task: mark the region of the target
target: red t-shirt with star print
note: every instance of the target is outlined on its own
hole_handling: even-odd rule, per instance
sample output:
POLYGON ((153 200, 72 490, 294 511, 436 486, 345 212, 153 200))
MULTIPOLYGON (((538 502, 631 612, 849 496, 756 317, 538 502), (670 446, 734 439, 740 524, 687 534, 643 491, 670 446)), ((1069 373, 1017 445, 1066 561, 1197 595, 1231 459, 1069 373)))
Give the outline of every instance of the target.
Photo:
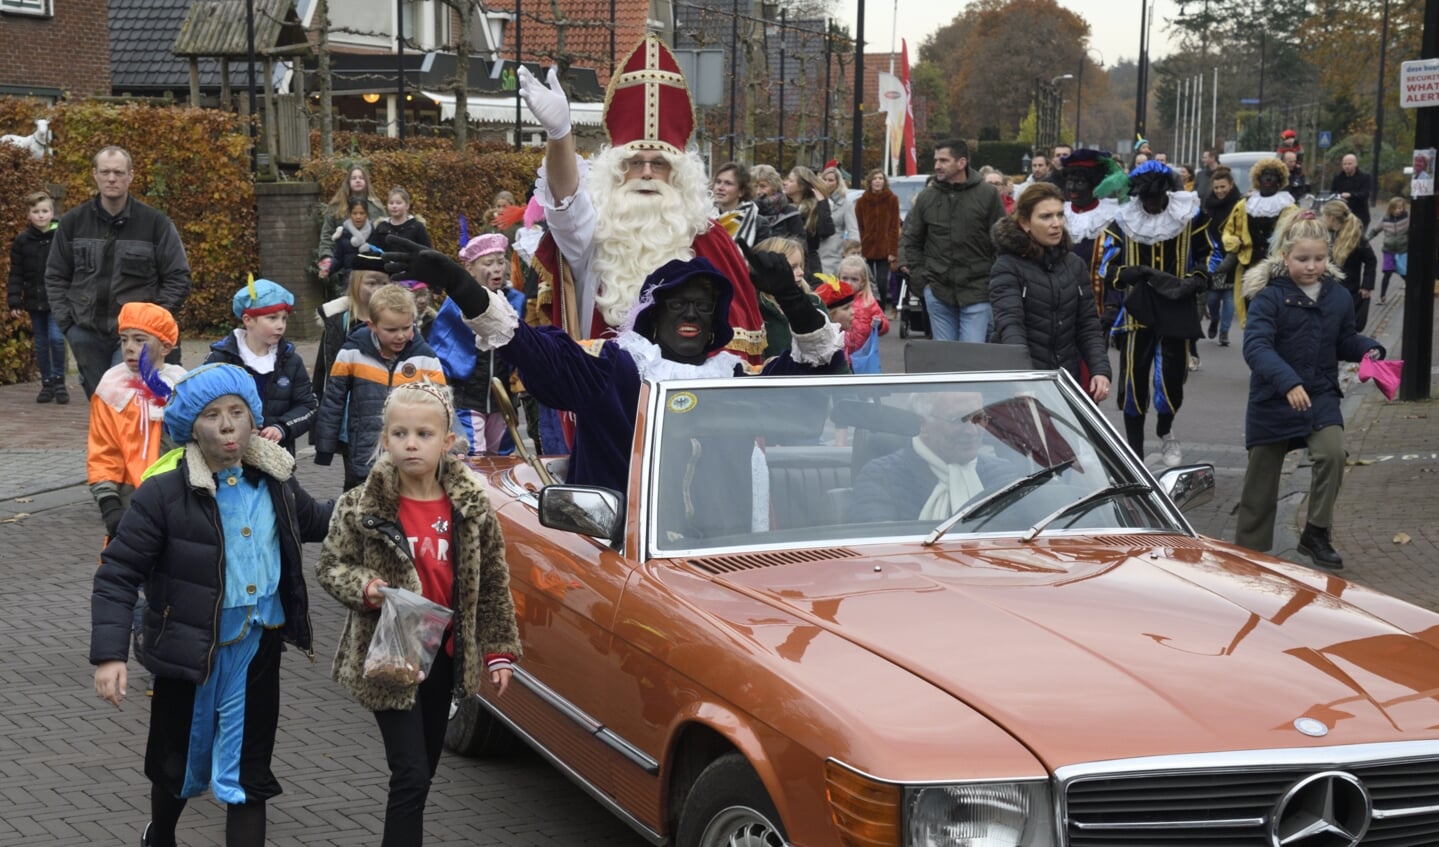
MULTIPOLYGON (((409 542, 424 597, 447 608, 453 608, 454 601, 453 592, 454 576, 452 535, 451 531, 452 509, 448 497, 432 500, 418 500, 402 496, 399 500, 398 516, 400 525, 409 542)), ((453 655, 452 637, 446 636, 447 653, 453 655)))

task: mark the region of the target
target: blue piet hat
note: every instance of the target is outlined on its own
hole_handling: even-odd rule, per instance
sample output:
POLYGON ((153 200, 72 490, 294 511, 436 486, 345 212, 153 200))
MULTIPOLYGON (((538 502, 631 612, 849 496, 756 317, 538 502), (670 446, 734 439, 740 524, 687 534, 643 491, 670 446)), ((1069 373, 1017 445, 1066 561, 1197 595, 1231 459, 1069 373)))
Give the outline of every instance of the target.
POLYGON ((232 310, 237 319, 247 314, 256 316, 282 311, 293 311, 295 299, 289 291, 279 284, 267 279, 254 279, 252 275, 247 284, 236 292, 232 299, 232 310))
POLYGON ((1148 196, 1163 193, 1171 189, 1173 184, 1172 176, 1173 172, 1167 165, 1157 160, 1148 160, 1129 172, 1129 195, 1148 196))
POLYGON ((191 443, 193 423, 203 409, 216 399, 231 394, 239 396, 249 407, 255 427, 263 421, 263 410, 253 377, 242 366, 214 362, 186 373, 175 385, 164 410, 164 428, 176 444, 191 443))
POLYGON ((706 353, 726 347, 733 338, 733 329, 729 321, 730 309, 733 297, 733 283, 707 259, 697 257, 690 260, 671 260, 649 275, 642 284, 638 300, 626 323, 636 333, 646 338, 652 338, 655 330, 655 302, 664 297, 666 293, 694 278, 709 279, 714 284, 716 299, 711 338, 705 349, 706 353))

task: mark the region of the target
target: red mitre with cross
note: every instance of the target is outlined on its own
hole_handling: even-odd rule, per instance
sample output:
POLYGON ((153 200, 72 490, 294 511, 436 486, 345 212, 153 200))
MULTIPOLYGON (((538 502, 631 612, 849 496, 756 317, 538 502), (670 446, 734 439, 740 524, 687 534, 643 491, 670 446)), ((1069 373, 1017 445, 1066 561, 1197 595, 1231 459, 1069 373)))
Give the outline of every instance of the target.
POLYGON ((603 121, 612 146, 627 146, 631 149, 659 150, 674 155, 683 155, 693 132, 695 124, 693 105, 685 79, 673 54, 652 32, 631 52, 611 79, 606 94, 603 121))

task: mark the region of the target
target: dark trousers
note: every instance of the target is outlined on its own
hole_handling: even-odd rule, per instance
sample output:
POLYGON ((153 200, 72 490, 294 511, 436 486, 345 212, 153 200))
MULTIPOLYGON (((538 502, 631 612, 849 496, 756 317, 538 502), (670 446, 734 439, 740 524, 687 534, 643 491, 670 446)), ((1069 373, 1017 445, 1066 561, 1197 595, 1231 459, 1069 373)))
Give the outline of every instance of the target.
POLYGON ((872 259, 867 258, 866 262, 871 276, 871 290, 881 305, 893 304, 897 298, 897 287, 891 292, 890 285, 890 268, 888 259, 872 259))
POLYGON ((1150 404, 1152 387, 1154 404, 1159 422, 1157 433, 1161 438, 1169 434, 1172 423, 1183 402, 1183 391, 1188 372, 1188 341, 1182 338, 1160 337, 1146 326, 1120 335, 1120 369, 1116 399, 1125 416, 1126 436, 1132 449, 1142 461, 1144 454, 1144 422, 1150 404))
POLYGON ((442 647, 437 653, 429 675, 418 687, 416 702, 410 710, 376 710, 375 716, 384 742, 387 762, 391 772, 382 843, 382 847, 416 847, 422 844, 424 811, 431 783, 439 762, 448 723, 453 677, 453 661, 442 647))
POLYGON ((66 353, 65 338, 49 310, 29 310, 34 337, 35 355, 43 385, 63 384, 66 368, 66 353))

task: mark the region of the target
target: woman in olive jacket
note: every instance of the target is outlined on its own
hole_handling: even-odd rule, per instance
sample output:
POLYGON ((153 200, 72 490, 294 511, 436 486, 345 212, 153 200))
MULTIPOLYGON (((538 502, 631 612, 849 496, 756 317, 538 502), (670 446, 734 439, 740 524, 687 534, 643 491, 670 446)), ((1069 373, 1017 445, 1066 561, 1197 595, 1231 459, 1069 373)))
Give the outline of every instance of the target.
POLYGON ((1062 193, 1049 183, 1038 183, 1021 195, 1013 215, 996 221, 990 232, 998 255, 990 276, 989 290, 998 343, 1027 345, 1034 367, 1041 369, 1066 369, 1098 403, 1108 395, 1111 371, 1104 334, 1094 304, 1087 264, 1072 253, 1064 221, 1062 193), (1082 378, 1081 363, 1088 369, 1087 385, 1082 378))

